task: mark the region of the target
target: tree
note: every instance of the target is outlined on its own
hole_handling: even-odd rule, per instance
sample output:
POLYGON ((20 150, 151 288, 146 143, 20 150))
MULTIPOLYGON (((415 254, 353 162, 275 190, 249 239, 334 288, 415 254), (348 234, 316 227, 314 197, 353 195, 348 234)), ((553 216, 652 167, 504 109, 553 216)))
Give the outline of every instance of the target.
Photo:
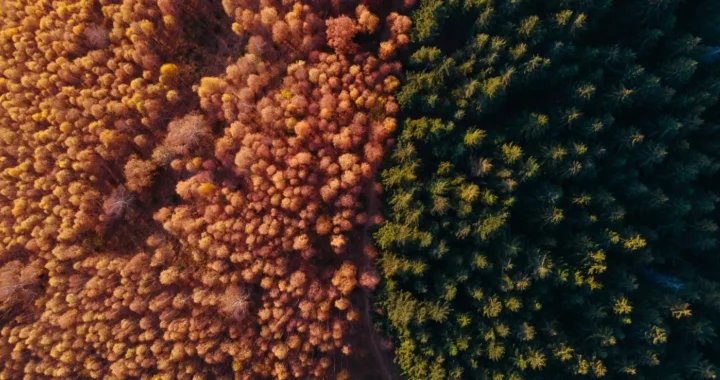
MULTIPOLYGON (((673 328, 697 318, 719 322, 716 312, 698 308, 699 290, 687 288, 694 281, 712 281, 715 261, 700 257, 699 251, 716 245, 714 212, 691 201, 714 187, 708 181, 715 172, 708 164, 718 156, 701 141, 717 140, 713 127, 719 88, 708 89, 718 76, 716 65, 702 63, 718 37, 717 30, 699 26, 700 19, 717 19, 718 6, 701 18, 698 9, 709 12, 708 6, 666 1, 654 8, 633 0, 613 9, 607 1, 571 5, 551 2, 538 7, 515 3, 462 2, 426 0, 413 11, 410 50, 404 61, 406 72, 397 97, 404 116, 394 151, 382 171, 385 222, 375 231, 375 242, 382 250, 378 260, 383 278, 378 292, 384 315, 377 321, 395 340, 397 362, 407 379, 420 379, 442 373, 443 377, 519 379, 621 376, 672 378, 712 376, 718 351, 673 328), (417 305, 447 303, 449 323, 429 324, 417 305), (690 369, 685 365, 695 351, 702 352, 705 362, 690 369), (468 348, 446 339, 463 336, 468 348), (404 317, 411 304, 418 321, 404 317), (568 300, 567 305, 554 306, 558 297, 568 300), (422 266, 422 271, 412 272, 411 265, 422 266)), ((695 324, 696 334, 712 333, 695 324)))

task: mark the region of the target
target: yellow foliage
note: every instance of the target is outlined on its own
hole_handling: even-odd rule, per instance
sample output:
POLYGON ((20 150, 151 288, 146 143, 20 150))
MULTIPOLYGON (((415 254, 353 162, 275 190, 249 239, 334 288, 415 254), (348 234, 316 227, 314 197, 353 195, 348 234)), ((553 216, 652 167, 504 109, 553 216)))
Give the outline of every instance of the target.
POLYGON ((606 231, 611 242, 616 244, 620 242, 621 240, 620 236, 617 232, 606 229, 606 231))
POLYGON ((683 303, 681 304, 675 305, 671 307, 671 312, 672 316, 676 319, 680 319, 686 317, 690 317, 692 314, 689 303, 683 303))
POLYGON ((180 73, 177 65, 171 63, 167 63, 162 65, 160 69, 160 82, 167 85, 169 81, 178 77, 180 73))
POLYGON ((165 15, 164 17, 163 15, 163 22, 167 27, 171 27, 175 25, 176 25, 176 20, 173 16, 169 15, 165 15))
POLYGON ((622 369, 623 374, 624 373, 630 375, 636 375, 637 372, 635 367, 631 366, 627 366, 622 369))
POLYGON ((651 331, 646 332, 646 338, 647 338, 652 341, 653 344, 656 344, 665 343, 667 340, 666 330, 662 328, 657 326, 653 326, 650 330, 651 331))
POLYGON ((148 20, 142 20, 140 23, 140 27, 142 31, 145 35, 149 37, 153 35, 155 31, 154 26, 152 22, 148 20))
POLYGON ((180 99, 178 92, 174 90, 171 90, 167 92, 166 97, 167 100, 172 103, 177 103, 180 99))
POLYGON ((619 299, 616 299, 614 304, 613 309, 616 314, 622 315, 629 314, 632 310, 632 306, 630 305, 628 300, 624 297, 620 297, 619 299))
POLYGON ((215 184, 209 183, 202 183, 198 188, 198 194, 204 197, 210 197, 214 192, 216 188, 215 184))
POLYGON ((632 237, 624 240, 623 244, 625 248, 633 251, 642 248, 646 246, 646 241, 638 234, 637 234, 632 237))

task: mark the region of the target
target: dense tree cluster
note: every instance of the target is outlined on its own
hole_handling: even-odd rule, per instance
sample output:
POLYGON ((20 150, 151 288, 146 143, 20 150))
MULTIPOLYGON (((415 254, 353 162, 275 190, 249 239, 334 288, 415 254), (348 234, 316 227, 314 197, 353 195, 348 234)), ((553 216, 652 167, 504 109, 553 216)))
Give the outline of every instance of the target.
POLYGON ((360 211, 363 195, 374 192, 373 179, 396 125, 398 106, 392 94, 399 87, 397 51, 409 42, 410 20, 385 3, 352 1, 226 0, 80 0, 76 1, 12 0, 0 5, 0 310, 0 378, 261 378, 320 378, 341 370, 337 357, 356 352, 348 333, 361 320, 361 287, 372 290, 380 280, 368 256, 373 250, 351 240, 351 231, 379 221, 378 215, 360 211))
POLYGON ((718 181, 720 65, 718 58, 720 7, 713 1, 542 1, 422 0, 411 16, 410 49, 405 65, 405 80, 397 97, 405 118, 391 160, 382 172, 386 220, 375 234, 383 282, 381 323, 396 337, 396 361, 408 379, 564 379, 568 378, 715 379, 720 361, 716 329, 720 322, 720 284, 718 255, 718 181))
MULTIPOLYGON (((380 21, 364 4, 336 17, 322 18, 323 7, 295 2, 258 4, 225 1, 225 12, 235 16, 234 31, 249 36, 244 55, 217 77, 203 77, 197 89, 202 113, 172 122, 161 149, 169 154, 170 168, 187 178, 177 183, 178 205, 159 209, 154 218, 192 254, 193 268, 203 264, 208 268, 193 272, 182 282, 197 282, 196 288, 226 289, 228 284, 240 284, 228 302, 241 302, 246 310, 224 304, 222 310, 260 328, 240 330, 240 340, 254 343, 253 372, 278 378, 320 376, 330 364, 327 354, 339 349, 346 355, 354 352, 344 333, 361 315, 349 296, 358 285, 373 287, 380 279, 364 258, 354 258, 349 248, 349 234, 354 226, 373 222, 375 215, 358 212, 364 187, 372 187, 372 179, 396 124, 393 116, 399 108, 392 94, 398 87, 398 63, 379 59, 352 41, 356 34, 382 33, 378 26, 380 21), (225 126, 219 139, 205 141, 213 123, 225 126), (320 51, 326 43, 334 52, 320 51), (236 301, 249 295, 251 302, 236 301)), ((387 18, 387 40, 401 47, 407 40, 410 19, 392 12, 387 18)))

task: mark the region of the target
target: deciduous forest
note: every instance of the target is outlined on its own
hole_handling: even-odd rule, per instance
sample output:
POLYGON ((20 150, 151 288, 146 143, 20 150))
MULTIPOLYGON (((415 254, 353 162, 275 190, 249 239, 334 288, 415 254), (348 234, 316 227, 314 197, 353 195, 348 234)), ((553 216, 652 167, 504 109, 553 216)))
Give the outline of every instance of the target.
POLYGON ((720 210, 720 2, 703 0, 0 0, 0 379, 205 379, 556 380, 564 379, 711 380, 720 376, 720 210))

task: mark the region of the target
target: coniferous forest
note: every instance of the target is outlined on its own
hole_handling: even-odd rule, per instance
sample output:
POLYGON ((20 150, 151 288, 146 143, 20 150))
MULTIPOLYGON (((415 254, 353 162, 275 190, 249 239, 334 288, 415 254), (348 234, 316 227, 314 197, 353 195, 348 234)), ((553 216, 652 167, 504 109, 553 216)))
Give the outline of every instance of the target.
POLYGON ((564 379, 711 380, 720 376, 720 230, 720 1, 697 0, 0 0, 0 379, 261 379, 556 380, 564 379))

